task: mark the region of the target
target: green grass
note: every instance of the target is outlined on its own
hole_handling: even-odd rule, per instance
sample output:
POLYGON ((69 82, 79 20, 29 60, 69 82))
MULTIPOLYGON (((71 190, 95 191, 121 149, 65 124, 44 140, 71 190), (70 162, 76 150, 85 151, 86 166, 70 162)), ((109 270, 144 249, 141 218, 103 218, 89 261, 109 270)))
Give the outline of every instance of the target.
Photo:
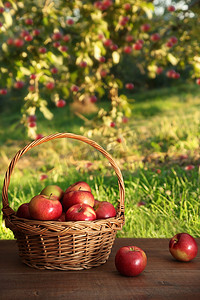
MULTIPOLYGON (((126 145, 117 145, 109 151, 115 157, 122 171, 126 188, 125 209, 126 222, 122 230, 117 235, 121 237, 170 237, 178 232, 187 232, 196 237, 200 237, 200 176, 199 167, 200 163, 199 152, 200 120, 200 90, 195 86, 179 86, 181 87, 151 91, 133 95, 136 100, 133 106, 133 114, 128 125, 125 129, 126 139, 126 145), (195 168, 189 171, 185 171, 185 165, 193 164, 195 168), (189 158, 183 159, 179 158, 181 154, 187 154, 189 158), (137 206, 139 201, 144 201, 147 205, 137 206), (161 172, 157 173, 158 168, 161 172)), ((9 204, 15 211, 21 203, 29 201, 34 195, 38 193, 48 184, 58 184, 65 190, 70 184, 81 179, 90 183, 95 199, 111 201, 115 206, 119 197, 117 178, 113 170, 106 159, 92 148, 77 141, 63 140, 58 140, 41 145, 27 153, 20 159, 12 175, 9 190, 9 204), (48 179, 40 182, 39 177, 44 173, 48 175, 48 179), (89 161, 93 163, 91 167, 87 169, 86 165, 89 161)), ((0 173, 0 179, 3 184, 4 173, 16 151, 29 142, 24 136, 24 129, 16 123, 20 116, 16 106, 11 111, 7 110, 0 114, 0 142, 1 146, 0 159, 1 166, 0 173)), ((65 131, 80 133, 80 128, 84 123, 67 108, 62 110, 54 109, 54 119, 50 121, 45 120, 39 115, 39 131, 46 134, 65 131)), ((0 228, 0 239, 6 239, 14 238, 12 233, 1 221, 0 228)), ((98 142, 105 147, 109 146, 103 138, 98 137, 98 142)))

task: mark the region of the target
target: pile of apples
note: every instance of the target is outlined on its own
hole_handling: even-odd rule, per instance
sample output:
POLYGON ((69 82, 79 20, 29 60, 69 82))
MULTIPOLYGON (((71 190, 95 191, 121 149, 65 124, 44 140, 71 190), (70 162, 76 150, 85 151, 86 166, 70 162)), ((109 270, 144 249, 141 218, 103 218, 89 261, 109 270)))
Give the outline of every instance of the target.
POLYGON ((90 187, 86 182, 82 181, 78 181, 67 188, 65 192, 57 185, 49 185, 44 188, 39 195, 34 196, 29 203, 24 203, 20 205, 17 211, 16 215, 21 218, 39 220, 50 221, 54 221, 56 220, 61 222, 70 221, 92 221, 98 219, 105 219, 117 216, 116 215, 116 211, 114 206, 110 202, 104 201, 95 200, 90 187))

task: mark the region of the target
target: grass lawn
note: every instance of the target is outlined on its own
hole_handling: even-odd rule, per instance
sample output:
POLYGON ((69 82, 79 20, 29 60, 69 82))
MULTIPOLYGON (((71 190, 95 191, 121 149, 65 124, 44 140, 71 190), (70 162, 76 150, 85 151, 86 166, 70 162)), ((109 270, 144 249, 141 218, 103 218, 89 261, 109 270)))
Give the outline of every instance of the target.
MULTIPOLYGON (((200 163, 199 148, 200 126, 200 91, 197 85, 189 85, 169 88, 135 94, 128 96, 135 99, 132 106, 132 116, 124 132, 126 136, 126 142, 112 147, 109 151, 118 163, 122 171, 126 188, 125 209, 126 224, 117 235, 121 237, 170 237, 178 232, 187 232, 196 237, 200 237, 200 174, 199 167, 200 163), (185 168, 189 165, 195 166, 191 171, 185 168), (145 205, 137 205, 141 202, 145 205)), ((105 158, 91 147, 80 142, 63 139, 43 144, 31 150, 20 159, 13 172, 9 189, 9 202, 11 207, 16 210, 21 203, 30 201, 33 196, 41 191, 47 184, 57 184, 65 190, 72 183, 79 180, 87 181, 91 186, 94 196, 100 200, 107 200, 116 205, 119 196, 117 178, 114 171, 105 158), (40 181, 40 174, 48 174, 48 179, 40 181), (92 163, 89 167, 88 162, 92 163)), ((23 127, 17 123, 20 118, 17 105, 15 102, 12 107, 10 105, 0 112, 0 161, 1 165, 0 174, 0 179, 3 185, 4 174, 11 160, 17 151, 29 142, 25 136, 23 127)), ((39 114, 38 119, 38 131, 47 134, 58 132, 69 132, 80 134, 84 122, 76 116, 70 112, 69 106, 63 109, 53 108, 54 116, 52 121, 44 120, 39 114)), ((13 238, 12 232, 1 221, 0 226, 0 239, 6 239, 13 238)), ((109 146, 105 138, 97 137, 93 139, 108 150, 109 146)), ((108 105, 102 102, 101 106, 108 105)))

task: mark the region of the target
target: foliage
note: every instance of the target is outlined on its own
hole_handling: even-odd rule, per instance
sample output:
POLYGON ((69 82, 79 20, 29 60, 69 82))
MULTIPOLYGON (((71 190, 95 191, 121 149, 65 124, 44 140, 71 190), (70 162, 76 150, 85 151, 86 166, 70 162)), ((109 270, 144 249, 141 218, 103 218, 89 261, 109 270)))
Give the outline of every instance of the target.
MULTIPOLYGON (((198 15, 190 12, 188 8, 170 11, 165 7, 162 15, 157 13, 152 1, 130 0, 77 1, 27 0, 25 1, 0 1, 0 16, 1 26, 0 30, 1 44, 0 53, 1 99, 8 92, 10 96, 17 100, 23 97, 24 101, 22 112, 23 116, 22 121, 27 127, 29 136, 36 138, 36 115, 39 109, 48 120, 53 119, 52 104, 61 108, 68 102, 79 116, 88 112, 97 112, 96 100, 104 97, 110 99, 110 112, 101 109, 93 123, 89 123, 90 128, 100 128, 100 133, 110 134, 110 127, 112 127, 114 134, 122 135, 118 129, 131 112, 128 98, 124 95, 125 87, 131 92, 133 87, 127 87, 126 83, 133 83, 137 86, 148 86, 152 80, 157 80, 160 76, 171 81, 177 80, 183 70, 185 78, 190 77, 194 78, 200 76, 199 39, 199 33, 196 25, 199 19, 198 15)), ((89 135, 95 134, 90 130, 89 135)))

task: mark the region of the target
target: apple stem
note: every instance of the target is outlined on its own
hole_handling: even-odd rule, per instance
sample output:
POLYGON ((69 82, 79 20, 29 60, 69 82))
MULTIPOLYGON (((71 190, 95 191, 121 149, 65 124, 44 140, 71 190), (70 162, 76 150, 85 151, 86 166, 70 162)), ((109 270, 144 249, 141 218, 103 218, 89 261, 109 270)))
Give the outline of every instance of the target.
POLYGON ((78 190, 81 190, 81 188, 80 186, 78 190))
POLYGON ((51 200, 52 192, 49 196, 49 200, 51 200))

